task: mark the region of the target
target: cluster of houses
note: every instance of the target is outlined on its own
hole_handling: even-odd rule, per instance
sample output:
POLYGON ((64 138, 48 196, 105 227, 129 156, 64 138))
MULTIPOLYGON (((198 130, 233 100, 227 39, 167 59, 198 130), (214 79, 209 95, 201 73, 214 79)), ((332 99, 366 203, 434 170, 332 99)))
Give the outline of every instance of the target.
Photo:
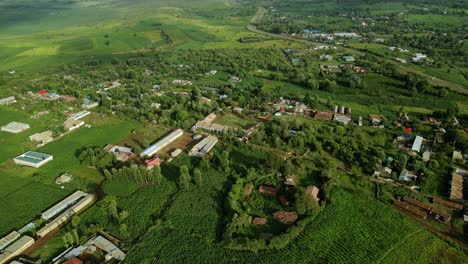
POLYGON ((192 85, 192 81, 188 80, 184 80, 176 79, 177 80, 173 80, 172 83, 172 84, 176 85, 185 86, 190 86, 192 85))
POLYGON ((318 30, 313 30, 305 29, 304 31, 303 29, 302 37, 308 39, 317 39, 329 41, 333 41, 336 38, 343 38, 347 39, 352 38, 358 38, 361 36, 356 33, 352 32, 346 32, 326 33, 322 32, 318 30))
MULTIPOLYGON (((76 191, 52 207, 41 214, 41 222, 45 223, 36 233, 36 238, 39 239, 42 237, 46 236, 66 223, 76 214, 80 213, 92 204, 97 198, 92 194, 88 194, 81 191, 76 191)), ((17 231, 13 231, 6 236, 0 239, 0 264, 4 264, 8 263, 20 255, 35 243, 35 239, 25 234, 29 232, 36 227, 34 223, 29 223, 24 227, 17 231)))
POLYGON ((324 111, 318 111, 318 110, 314 112, 314 119, 317 120, 324 120, 322 121, 329 120, 333 120, 347 125, 348 124, 352 121, 351 116, 352 110, 350 107, 340 106, 335 106, 333 111, 328 110, 324 111))
POLYGON ((306 105, 298 100, 294 99, 285 99, 281 96, 279 101, 273 105, 274 110, 276 111, 275 116, 281 116, 282 114, 293 115, 293 116, 300 115, 307 115, 310 113, 311 109, 306 105))
MULTIPOLYGON (((322 73, 329 75, 333 74, 338 75, 342 73, 345 68, 348 68, 358 73, 366 73, 370 70, 369 69, 365 67, 356 66, 352 64, 340 64, 330 65, 320 64, 319 66, 322 73)), ((346 62, 355 62, 355 58, 351 56, 344 56, 343 55, 342 60, 346 62)), ((321 60, 330 60, 334 58, 330 55, 322 54, 320 57, 321 60)))

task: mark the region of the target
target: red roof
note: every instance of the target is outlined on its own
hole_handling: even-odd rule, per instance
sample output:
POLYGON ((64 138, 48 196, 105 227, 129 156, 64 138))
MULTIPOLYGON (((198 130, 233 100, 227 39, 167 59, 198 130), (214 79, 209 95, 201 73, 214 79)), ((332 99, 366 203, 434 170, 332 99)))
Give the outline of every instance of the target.
POLYGON ((265 194, 269 196, 274 197, 277 195, 277 189, 274 187, 266 185, 261 185, 258 190, 261 193, 265 194))
POLYGON ((145 163, 148 167, 153 166, 159 166, 162 162, 162 160, 158 158, 160 157, 156 157, 152 159, 145 160, 145 163))
POLYGON ((39 94, 44 95, 48 93, 47 90, 41 89, 43 90, 39 90, 38 93, 39 94))
POLYGON ((412 133, 412 128, 406 128, 403 130, 407 133, 412 133))
POLYGON ((72 96, 67 96, 63 99, 67 102, 69 102, 74 100, 76 99, 72 96))

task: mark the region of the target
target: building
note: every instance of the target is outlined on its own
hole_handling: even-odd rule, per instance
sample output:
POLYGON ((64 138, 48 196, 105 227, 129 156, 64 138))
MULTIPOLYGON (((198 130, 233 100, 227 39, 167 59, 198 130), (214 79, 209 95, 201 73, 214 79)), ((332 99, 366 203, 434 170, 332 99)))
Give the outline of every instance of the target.
POLYGON ((401 199, 404 201, 410 203, 427 211, 431 211, 432 207, 428 204, 424 203, 420 201, 407 196, 405 196, 401 199))
POLYGON ((94 246, 99 249, 107 253, 105 257, 106 262, 112 260, 110 259, 114 259, 118 261, 122 261, 126 258, 126 254, 111 242, 107 239, 102 236, 97 236, 85 242, 84 246, 88 248, 91 246, 94 246))
POLYGON ((346 125, 351 122, 351 117, 348 116, 343 114, 335 114, 334 117, 334 121, 336 121, 342 123, 346 125))
POLYGON ((73 177, 72 175, 68 173, 65 173, 60 176, 56 178, 55 183, 59 185, 66 183, 68 183, 72 181, 73 177))
POLYGON ((252 221, 252 225, 266 225, 267 223, 267 219, 265 218, 255 217, 252 221))
POLYGON ((427 59, 427 55, 420 53, 415 53, 414 55, 413 53, 412 61, 415 63, 421 62, 422 61, 426 59, 427 59))
POLYGON ((113 82, 108 81, 103 84, 103 87, 105 91, 121 86, 123 84, 118 80, 114 81, 111 81, 113 82))
POLYGON ((18 102, 17 101, 15 97, 16 96, 12 96, 8 97, 0 99, 0 105, 8 105, 14 103, 18 102))
POLYGON ((348 62, 355 62, 355 58, 352 56, 343 56, 342 59, 343 61, 348 62))
POLYGON ((369 116, 369 120, 370 119, 373 126, 375 127, 379 127, 381 123, 382 123, 384 119, 383 115, 377 114, 370 114, 369 116))
POLYGON ((172 83, 172 84, 177 85, 185 86, 190 85, 188 86, 192 85, 192 81, 187 80, 183 80, 175 79, 177 80, 173 80, 172 83))
POLYGON ((63 124, 65 129, 69 131, 72 131, 81 127, 85 125, 85 122, 81 120, 75 120, 71 118, 69 119, 67 119, 63 124))
POLYGON ((24 251, 34 244, 34 239, 31 237, 27 236, 23 236, 6 248, 3 251, 0 255, 0 264, 4 264, 7 263, 17 256, 21 255, 24 251))
POLYGON ((414 214, 424 219, 427 218, 427 212, 423 210, 419 207, 407 202, 398 200, 395 200, 394 205, 398 207, 414 214))
POLYGON ((29 140, 38 142, 41 144, 46 144, 52 141, 53 141, 53 132, 49 130, 41 133, 37 133, 30 136, 29 135, 29 140))
POLYGON ((77 202, 81 198, 86 196, 87 194, 81 191, 77 191, 67 197, 43 213, 42 213, 41 217, 46 220, 49 220, 67 208, 71 205, 77 202))
POLYGON ((263 184, 259 187, 258 192, 266 195, 272 197, 276 197, 278 190, 278 189, 271 185, 267 184, 263 184))
POLYGON ((77 120, 82 119, 82 118, 91 114, 92 113, 86 110, 83 111, 81 111, 70 116, 70 119, 77 120))
POLYGON ((179 149, 179 148, 175 150, 170 153, 171 157, 174 158, 181 154, 182 153, 182 149, 179 149))
POLYGON ((392 169, 391 169, 387 167, 380 167, 379 169, 374 171, 373 175, 376 176, 386 177, 390 177, 392 172, 392 169))
POLYGON ((210 150, 215 146, 218 141, 218 139, 216 136, 210 135, 209 136, 205 138, 198 143, 190 150, 189 155, 192 156, 196 156, 201 157, 209 153, 210 150))
POLYGON ((146 156, 150 157, 154 155, 161 150, 179 138, 183 135, 183 130, 181 129, 177 129, 172 132, 166 136, 156 143, 152 145, 146 149, 141 153, 141 157, 145 157, 146 156))
POLYGON ((416 175, 412 172, 409 171, 405 169, 400 174, 398 179, 399 181, 403 181, 407 182, 414 181, 417 179, 417 175, 416 175))
POLYGON ((437 204, 452 208, 456 210, 463 210, 464 207, 463 204, 453 202, 449 201, 447 201, 443 199, 437 197, 433 197, 432 200, 432 202, 437 204))
POLYGON ((82 264, 83 262, 79 259, 76 257, 74 257, 62 263, 63 264, 82 264))
POLYGON ((96 197, 92 194, 88 194, 82 198, 77 202, 58 216, 48 223, 35 234, 39 237, 43 237, 52 231, 61 226, 70 220, 73 216, 74 215, 80 212, 95 201, 96 197))
POLYGON ((314 116, 314 119, 319 120, 332 120, 333 116, 333 112, 329 111, 317 111, 314 116))
POLYGON ((133 153, 131 148, 124 147, 120 146, 111 145, 109 144, 103 149, 106 151, 110 153, 113 153, 117 160, 120 161, 124 162, 134 157, 134 153, 133 153))
POLYGON ((88 110, 96 107, 100 104, 97 102, 92 101, 88 99, 84 99, 82 106, 83 109, 88 109, 88 110))
POLYGON ((1 252, 7 247, 15 241, 21 236, 19 232, 15 231, 13 231, 4 237, 0 239, 0 252, 1 252))
POLYGON ((306 195, 310 195, 311 196, 318 202, 320 200, 318 196, 318 195, 320 191, 321 190, 317 187, 312 185, 311 186, 307 186, 305 190, 306 195))
POLYGON ((199 129, 201 129, 213 132, 223 133, 227 132, 231 128, 227 126, 216 124, 214 122, 217 117, 216 113, 211 113, 202 120, 201 121, 197 121, 191 129, 194 132, 199 129))
POLYGON ((454 172, 452 174, 451 189, 450 198, 452 200, 457 200, 462 201, 466 199, 468 197, 467 188, 463 187, 466 185, 465 177, 468 175, 466 175, 466 171, 462 169, 456 168, 454 172))
POLYGON ((53 156, 48 154, 41 153, 32 151, 29 151, 13 159, 14 163, 17 164, 31 167, 38 168, 49 162, 53 160, 53 156))
POLYGON ((3 131, 16 134, 24 131, 30 128, 30 127, 28 124, 16 122, 13 122, 1 127, 0 130, 3 131))
POLYGON ((359 35, 353 32, 339 32, 332 34, 337 37, 350 38, 355 38, 359 37, 359 35))
POLYGON ((273 214, 273 218, 278 221, 284 224, 294 224, 296 221, 298 217, 297 213, 294 212, 278 211, 273 214))
POLYGON ((416 136, 416 137, 413 143, 411 150, 418 152, 420 152, 424 138, 420 136, 416 136))
POLYGON ((164 161, 162 160, 158 157, 157 156, 151 159, 145 160, 144 162, 148 170, 152 170, 155 166, 160 166, 160 164, 164 161))

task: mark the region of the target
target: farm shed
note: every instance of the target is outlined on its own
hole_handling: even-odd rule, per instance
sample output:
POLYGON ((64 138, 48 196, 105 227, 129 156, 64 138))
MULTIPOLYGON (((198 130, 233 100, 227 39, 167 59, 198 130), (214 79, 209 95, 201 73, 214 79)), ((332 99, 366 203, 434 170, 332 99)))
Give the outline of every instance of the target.
POLYGON ((261 185, 258 190, 259 192, 268 196, 275 197, 276 197, 277 193, 277 188, 273 187, 274 186, 265 185, 261 185))
POLYGON ((12 96, 8 97, 0 99, 0 105, 6 105, 11 104, 17 102, 15 96, 12 96))
POLYGON ((414 151, 419 152, 420 152, 424 138, 420 136, 416 136, 415 140, 414 141, 411 149, 414 151))
POLYGON ((141 157, 145 157, 146 156, 150 157, 154 155, 159 151, 166 147, 173 142, 183 135, 183 130, 181 129, 177 129, 172 132, 166 136, 156 143, 152 145, 146 149, 141 153, 141 157))
POLYGON ((178 149, 174 150, 173 153, 172 151, 170 155, 172 155, 170 156, 174 158, 176 157, 182 153, 182 149, 178 149))
POLYGON ((268 219, 264 218, 257 217, 253 219, 252 224, 255 225, 265 225, 267 224, 267 220, 268 219))
POLYGON ((34 141, 40 142, 41 144, 45 144, 51 142, 53 139, 53 132, 49 130, 41 133, 37 133, 30 136, 29 135, 29 140, 34 141))
POLYGON ((7 263, 17 256, 22 254, 29 247, 34 244, 34 239, 28 236, 24 236, 20 238, 15 242, 6 248, 2 254, 0 254, 0 264, 1 264, 7 263))
POLYGON ((1 131, 3 131, 16 134, 24 131, 30 128, 30 127, 28 124, 16 122, 13 122, 1 127, 1 131))
POLYGON ((198 143, 190 150, 189 155, 192 156, 196 156, 201 157, 209 153, 209 152, 215 145, 218 141, 218 139, 216 136, 210 135, 202 140, 198 143))
POLYGON ((41 153, 32 151, 29 151, 13 159, 15 164, 17 164, 31 167, 38 168, 42 166, 48 162, 53 160, 53 156, 48 154, 41 153))
POLYGON ((81 191, 77 191, 67 197, 46 211, 41 215, 43 219, 48 220, 52 218, 59 213, 68 207, 73 204, 81 198, 87 195, 87 194, 81 191))
POLYGON ((89 205, 95 201, 96 197, 92 194, 88 194, 74 205, 61 214, 53 220, 52 221, 48 223, 36 233, 38 237, 42 237, 48 234, 48 233, 64 224, 71 219, 73 215, 80 212, 84 209, 89 205))
POLYGON ((404 196, 402 200, 404 201, 412 204, 428 211, 432 210, 431 209, 431 206, 427 204, 412 198, 407 196, 404 196))
POLYGON ((298 217, 297 213, 294 212, 278 211, 273 214, 273 218, 278 221, 285 224, 291 224, 295 223, 298 217))
POLYGON ((91 114, 91 112, 85 110, 74 114, 69 117, 74 120, 78 120, 85 117, 86 116, 91 114))
POLYGON ((420 217, 425 219, 427 217, 427 213, 419 208, 419 207, 413 205, 407 202, 402 201, 398 200, 395 200, 394 205, 414 214, 420 217))
POLYGON ((13 231, 4 237, 0 239, 0 252, 5 249, 5 248, 11 244, 17 239, 20 237, 20 233, 16 231, 13 231))
POLYGON ((433 197, 432 202, 438 204, 445 206, 450 207, 457 210, 463 210, 463 205, 461 204, 449 201, 447 201, 443 199, 437 197, 433 197))

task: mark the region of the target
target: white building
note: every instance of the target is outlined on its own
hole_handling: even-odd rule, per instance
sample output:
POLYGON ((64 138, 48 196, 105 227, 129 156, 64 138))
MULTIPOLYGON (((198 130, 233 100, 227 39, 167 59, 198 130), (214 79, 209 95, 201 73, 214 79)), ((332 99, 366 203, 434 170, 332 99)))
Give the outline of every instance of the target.
POLYGON ((17 102, 15 96, 12 96, 8 97, 0 99, 0 105, 6 105, 11 104, 17 102))
POLYGON ((196 156, 201 157, 209 153, 209 152, 215 145, 218 141, 218 139, 216 136, 210 135, 202 140, 198 143, 190 150, 189 155, 192 156, 196 156))
POLYGON ((179 138, 183 135, 183 130, 181 129, 177 129, 169 134, 159 141, 146 149, 141 153, 141 157, 145 157, 146 156, 150 157, 154 155, 159 151, 166 147, 173 142, 179 138))
POLYGON ((419 152, 420 152, 424 138, 420 136, 416 136, 415 140, 414 141, 411 149, 414 151, 419 152))
POLYGON ((48 154, 41 153, 32 151, 29 151, 13 159, 14 163, 17 164, 31 167, 38 168, 49 162, 53 160, 53 156, 48 154))
POLYGON ((3 131, 13 133, 19 133, 24 131, 30 128, 30 127, 28 124, 16 122, 12 122, 2 127, 1 126, 1 131, 3 131))

